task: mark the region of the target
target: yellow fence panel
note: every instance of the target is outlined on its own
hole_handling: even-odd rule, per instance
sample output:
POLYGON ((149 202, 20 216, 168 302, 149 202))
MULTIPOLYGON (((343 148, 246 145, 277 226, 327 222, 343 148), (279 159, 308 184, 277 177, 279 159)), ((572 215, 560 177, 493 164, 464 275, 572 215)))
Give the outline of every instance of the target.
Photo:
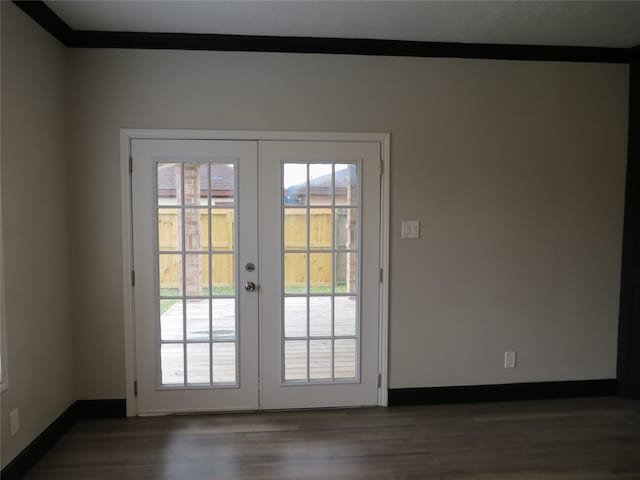
MULTIPOLYGON (((232 252, 235 247, 234 209, 212 209, 211 214, 211 238, 214 252, 232 252)), ((312 250, 329 250, 332 245, 333 230, 331 209, 327 208, 310 209, 309 222, 309 244, 312 250)), ((158 220, 158 243, 161 251, 176 251, 178 246, 177 237, 181 231, 178 209, 165 208, 159 209, 158 220)), ((284 232, 287 239, 287 249, 304 250, 307 246, 307 209, 288 209, 284 221, 284 232)), ((235 284, 233 254, 216 254, 212 256, 213 270, 212 286, 222 288, 232 288, 235 284)), ((332 279, 332 254, 319 252, 310 254, 310 283, 316 286, 330 286, 332 279)), ((162 256, 159 266, 160 284, 177 289, 182 277, 177 256, 162 256)), ((285 277, 294 285, 305 286, 307 267, 306 255, 294 255, 290 260, 285 262, 285 277)), ((209 215, 207 209, 202 209, 200 217, 200 246, 203 251, 209 251, 209 215)), ((208 285, 209 265, 207 261, 203 261, 200 267, 202 286, 208 285)))
MULTIPOLYGON (((329 250, 332 245, 332 238, 333 234, 331 208, 313 208, 309 210, 309 220, 307 217, 307 209, 285 209, 284 228, 284 234, 287 250, 305 250, 307 246, 307 219, 309 222, 309 245, 312 250, 329 250)), ((309 260, 310 276, 309 280, 312 286, 330 287, 332 279, 332 257, 330 253, 312 253, 309 260)), ((307 255, 289 255, 284 263, 285 275, 289 286, 305 287, 307 274, 307 255)))

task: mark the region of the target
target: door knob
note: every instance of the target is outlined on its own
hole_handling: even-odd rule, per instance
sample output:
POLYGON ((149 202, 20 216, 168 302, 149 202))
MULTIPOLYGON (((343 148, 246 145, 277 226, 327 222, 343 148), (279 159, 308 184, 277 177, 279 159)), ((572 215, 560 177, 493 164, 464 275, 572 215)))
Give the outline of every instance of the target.
POLYGON ((246 282, 244 287, 246 291, 251 292, 255 291, 256 289, 256 285, 254 282, 250 281, 246 282))

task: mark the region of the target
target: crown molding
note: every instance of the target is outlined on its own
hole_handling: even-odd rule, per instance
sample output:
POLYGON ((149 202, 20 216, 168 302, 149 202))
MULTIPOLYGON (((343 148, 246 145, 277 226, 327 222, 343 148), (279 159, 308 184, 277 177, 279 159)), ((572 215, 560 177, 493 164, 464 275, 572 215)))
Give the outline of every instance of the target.
POLYGON ((380 56, 423 57, 542 61, 592 62, 601 63, 629 63, 632 49, 620 48, 558 46, 498 44, 435 42, 369 39, 267 36, 177 33, 157 33, 73 30, 42 1, 13 0, 16 5, 64 45, 73 48, 102 48, 147 49, 226 51, 357 55, 380 56))

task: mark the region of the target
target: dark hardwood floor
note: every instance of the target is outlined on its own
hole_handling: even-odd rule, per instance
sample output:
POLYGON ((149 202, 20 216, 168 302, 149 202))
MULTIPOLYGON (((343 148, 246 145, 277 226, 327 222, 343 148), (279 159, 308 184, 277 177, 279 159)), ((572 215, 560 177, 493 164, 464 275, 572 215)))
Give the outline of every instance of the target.
POLYGON ((561 400, 436 406, 179 416, 147 418, 84 420, 78 422, 29 473, 26 478, 35 480, 50 479, 180 479, 377 479, 572 480, 640 479, 640 402, 616 398, 561 400))

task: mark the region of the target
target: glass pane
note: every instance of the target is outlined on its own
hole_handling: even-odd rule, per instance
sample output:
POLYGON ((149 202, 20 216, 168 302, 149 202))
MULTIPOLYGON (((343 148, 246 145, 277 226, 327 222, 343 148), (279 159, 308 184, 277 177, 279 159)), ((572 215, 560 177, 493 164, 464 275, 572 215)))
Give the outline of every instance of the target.
POLYGON ((190 251, 208 250, 208 217, 207 215, 208 209, 204 208, 188 208, 184 210, 184 228, 185 250, 190 251))
POLYGON ((158 245, 160 251, 178 251, 182 250, 182 227, 181 210, 172 208, 160 208, 158 211, 158 245))
POLYGON ((221 299, 212 299, 212 308, 213 340, 235 340, 236 321, 235 304, 236 300, 232 298, 225 298, 221 299))
POLYGON ((212 236, 213 250, 222 251, 229 251, 234 250, 235 246, 234 236, 235 232, 235 211, 232 207, 228 209, 214 209, 211 211, 212 227, 212 236))
POLYGON ((235 190, 235 168, 234 164, 228 163, 215 163, 211 165, 211 202, 212 206, 231 206, 234 204, 235 190))
POLYGON ((209 340, 209 299, 190 299, 186 301, 186 315, 187 339, 196 340, 209 340))
POLYGON ((307 380, 307 340, 296 340, 294 341, 285 341, 285 380, 307 380))
POLYGON ((356 297, 336 296, 334 299, 334 336, 356 336, 356 297))
POLYGON ((285 297, 284 302, 284 325, 285 337, 307 337, 307 297, 285 297))
POLYGON ((184 383, 184 369, 183 346, 182 344, 161 344, 161 377, 163 385, 175 385, 184 383))
POLYGON ((209 287, 209 256, 200 254, 185 254, 185 274, 186 296, 199 296, 208 295, 209 287))
POLYGON ((310 225, 310 249, 332 249, 332 230, 331 209, 325 208, 314 208, 309 209, 310 225))
POLYGON ((357 166, 354 164, 335 164, 335 205, 358 205, 359 201, 359 194, 357 172, 357 166))
POLYGON ((357 289, 356 283, 357 277, 357 252, 340 252, 336 254, 336 274, 335 293, 356 293, 357 289))
POLYGON ((310 379, 331 379, 331 340, 310 340, 310 379))
POLYGON ((334 377, 342 379, 347 378, 356 378, 356 339, 336 339, 334 342, 334 377))
POLYGON ((159 254, 159 278, 160 296, 177 296, 182 295, 182 255, 178 254, 159 254))
POLYGON ((284 285, 285 293, 306 293, 307 289, 307 255, 303 253, 286 253, 284 256, 284 285))
POLYGON ((309 297, 309 304, 310 326, 310 336, 331 336, 331 297, 309 297))
POLYGON ((333 164, 309 164, 309 171, 310 205, 332 205, 333 189, 332 178, 333 164))
POLYGON ((307 247, 307 209, 284 208, 284 246, 285 250, 305 250, 307 247))
POLYGON ((157 185, 158 205, 163 206, 167 205, 180 206, 181 192, 182 163, 159 163, 157 166, 157 185))
POLYGON ((336 239, 336 249, 354 250, 358 248, 357 239, 357 209, 353 208, 336 208, 335 213, 336 239))
POLYGON ((178 299, 160 299, 160 314, 161 336, 161 340, 182 340, 183 336, 183 301, 178 299))
POLYGON ((208 206, 208 201, 207 194, 209 186, 208 179, 208 163, 185 163, 183 173, 183 183, 184 205, 188 207, 191 206, 208 206))
POLYGON ((216 255, 212 255, 213 281, 213 295, 235 295, 234 254, 218 254, 216 255))
POLYGON ((332 254, 328 253, 310 253, 310 293, 331 293, 331 287, 332 277, 331 273, 332 269, 332 254))
POLYGON ((285 206, 298 205, 307 205, 307 165, 305 164, 286 163, 283 167, 283 180, 284 194, 283 203, 285 206))
POLYGON ((235 343, 230 342, 226 343, 212 343, 212 365, 213 383, 236 383, 236 347, 235 343))
POLYGON ((209 362, 210 358, 209 343, 199 343, 195 344, 187 344, 187 382, 191 384, 210 384, 209 362))

